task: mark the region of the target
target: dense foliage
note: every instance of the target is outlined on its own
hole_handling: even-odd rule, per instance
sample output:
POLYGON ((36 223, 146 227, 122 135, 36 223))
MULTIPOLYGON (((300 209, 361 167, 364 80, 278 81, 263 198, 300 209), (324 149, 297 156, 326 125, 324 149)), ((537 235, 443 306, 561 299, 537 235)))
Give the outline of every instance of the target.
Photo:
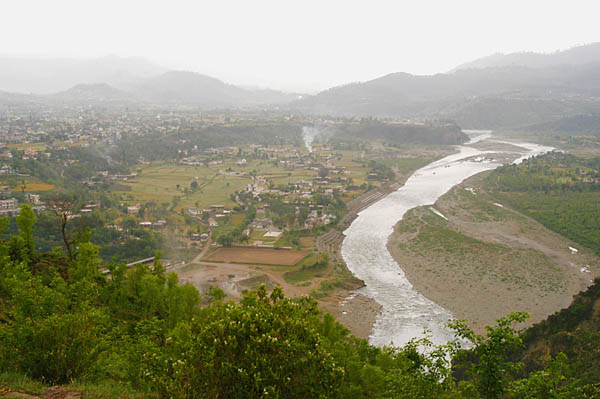
POLYGON ((527 160, 518 165, 509 165, 496 169, 486 180, 486 188, 492 191, 497 198, 538 221, 550 229, 559 233, 572 240, 593 250, 600 255, 600 186, 600 158, 583 159, 567 154, 555 152, 527 160))
POLYGON ((539 371, 544 367, 545 355, 557 356, 561 353, 567 356, 564 360, 572 374, 578 377, 581 384, 597 384, 600 379, 600 279, 596 279, 595 283, 585 291, 576 296, 572 304, 567 308, 548 317, 548 319, 536 324, 527 330, 523 336, 525 347, 521 355, 524 359, 526 372, 539 371))
POLYGON ((105 264, 110 276, 102 273, 98 247, 89 241, 89 235, 78 236, 72 261, 60 251, 39 253, 35 245, 36 216, 27 204, 17 218, 18 232, 0 246, 0 372, 15 372, 49 383, 65 383, 73 380, 98 381, 118 381, 165 398, 260 398, 264 397, 341 398, 546 398, 550 392, 553 398, 598 397, 597 379, 582 381, 569 373, 566 356, 560 353, 548 362, 548 366, 528 376, 519 374, 520 364, 511 358, 524 340, 514 327, 526 314, 512 314, 500 320, 496 327, 488 327, 486 336, 477 336, 460 321, 454 324, 457 335, 474 343, 473 350, 461 351, 458 341, 436 348, 426 339, 412 342, 401 348, 378 348, 354 337, 330 315, 321 313, 312 298, 286 298, 279 287, 269 293, 264 287, 246 294, 240 303, 222 302, 224 295, 219 289, 211 289, 203 299, 192 285, 180 285, 176 273, 167 274, 158 259, 152 266, 141 265, 128 269, 122 264, 105 264), (467 369, 460 382, 453 376, 450 361, 452 357, 467 369))
POLYGON ((359 123, 349 123, 336 126, 334 137, 339 140, 344 139, 364 139, 369 140, 380 139, 390 146, 394 146, 412 144, 461 144, 469 139, 456 124, 441 122, 429 125, 387 123, 371 118, 362 118, 359 123))
POLYGON ((216 124, 205 125, 188 121, 179 126, 176 133, 166 135, 157 130, 143 136, 123 137, 115 148, 110 153, 111 157, 116 161, 124 165, 131 166, 135 165, 140 157, 148 161, 182 159, 190 148, 195 148, 200 150, 212 147, 236 146, 247 144, 275 145, 288 144, 300 144, 301 131, 302 125, 298 123, 272 121, 268 123, 258 123, 252 122, 226 125, 216 124))

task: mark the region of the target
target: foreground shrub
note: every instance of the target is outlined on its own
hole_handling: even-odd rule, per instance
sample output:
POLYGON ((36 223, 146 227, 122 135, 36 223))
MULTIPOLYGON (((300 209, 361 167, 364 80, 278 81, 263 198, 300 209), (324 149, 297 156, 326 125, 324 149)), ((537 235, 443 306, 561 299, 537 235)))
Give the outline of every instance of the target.
POLYGON ((166 397, 194 398, 215 397, 231 398, 288 397, 314 398, 334 396, 343 377, 343 369, 336 365, 316 327, 320 318, 315 301, 305 298, 297 300, 284 297, 281 289, 277 288, 269 295, 262 286, 258 291, 245 297, 240 305, 230 303, 213 305, 205 309, 201 318, 194 319, 191 323, 182 323, 166 338, 164 347, 144 354, 145 368, 143 372, 159 392, 166 397))

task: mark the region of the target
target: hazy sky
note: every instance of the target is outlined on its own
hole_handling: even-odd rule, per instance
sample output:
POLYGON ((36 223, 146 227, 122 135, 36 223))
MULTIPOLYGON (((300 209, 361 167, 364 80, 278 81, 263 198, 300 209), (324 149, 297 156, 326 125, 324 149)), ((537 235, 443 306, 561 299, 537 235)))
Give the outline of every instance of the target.
POLYGON ((124 56, 142 56, 171 68, 187 69, 211 75, 236 84, 267 86, 280 89, 313 91, 349 82, 368 80, 388 73, 401 71, 419 74, 429 74, 446 71, 461 63, 497 52, 532 51, 549 52, 600 40, 599 1, 512 0, 490 1, 486 0, 394 1, 309 0, 295 1, 239 0, 186 1, 118 0, 1 0, 0 5, 0 54, 91 57, 113 54, 124 56))

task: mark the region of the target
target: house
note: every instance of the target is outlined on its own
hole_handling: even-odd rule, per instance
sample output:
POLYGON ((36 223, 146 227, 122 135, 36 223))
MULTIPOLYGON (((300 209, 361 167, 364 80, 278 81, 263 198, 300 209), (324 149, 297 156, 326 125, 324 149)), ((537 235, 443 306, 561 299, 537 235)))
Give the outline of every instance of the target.
POLYGON ((215 219, 209 218, 208 222, 210 227, 217 227, 218 225, 218 223, 214 220, 215 219))
POLYGON ((14 198, 10 198, 12 199, 8 199, 0 200, 0 215, 3 216, 18 216, 20 212, 20 208, 18 207, 18 203, 16 199, 14 198))
POLYGON ((0 189, 0 197, 2 197, 2 199, 5 199, 12 195, 12 191, 9 186, 1 186, 0 189))
POLYGON ((124 175, 118 174, 110 176, 111 179, 114 180, 119 180, 126 181, 129 179, 133 179, 137 177, 137 173, 131 173, 133 174, 128 174, 124 175))
POLYGON ((139 211, 140 211, 140 207, 137 205, 135 206, 128 206, 127 209, 127 214, 131 216, 135 216, 138 215, 139 211))
POLYGON ((189 215, 194 217, 199 216, 202 214, 202 210, 196 207, 188 207, 186 211, 189 215))
POLYGON ((16 199, 15 198, 12 198, 8 199, 0 200, 0 209, 11 209, 18 208, 18 203, 16 199))
POLYGON ((33 194, 29 193, 26 195, 26 199, 31 203, 36 205, 41 203, 39 194, 33 194))

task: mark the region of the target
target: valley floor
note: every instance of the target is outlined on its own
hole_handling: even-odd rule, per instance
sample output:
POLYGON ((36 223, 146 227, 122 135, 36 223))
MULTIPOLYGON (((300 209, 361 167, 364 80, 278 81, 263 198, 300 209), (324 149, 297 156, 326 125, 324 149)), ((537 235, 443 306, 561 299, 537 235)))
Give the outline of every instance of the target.
POLYGON ((416 290, 447 309, 458 319, 467 319, 473 328, 481 332, 484 326, 493 324, 496 319, 515 311, 525 311, 531 314, 529 325, 542 320, 549 315, 570 305, 573 296, 591 284, 594 277, 600 275, 600 261, 592 252, 547 229, 536 221, 504 205, 480 187, 488 171, 467 180, 439 199, 433 207, 426 206, 409 211, 397 225, 388 242, 388 247, 395 260, 399 263, 416 290))

